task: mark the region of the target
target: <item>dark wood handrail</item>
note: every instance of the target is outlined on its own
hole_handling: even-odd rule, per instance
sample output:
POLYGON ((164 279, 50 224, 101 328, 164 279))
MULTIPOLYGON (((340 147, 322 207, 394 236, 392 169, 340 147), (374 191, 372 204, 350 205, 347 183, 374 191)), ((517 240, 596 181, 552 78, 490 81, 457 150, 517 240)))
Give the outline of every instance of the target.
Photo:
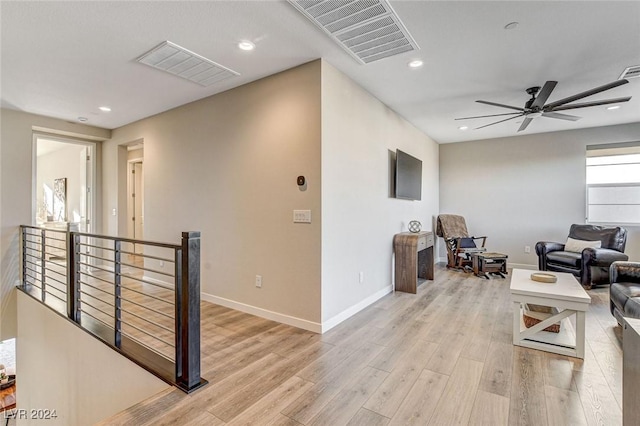
MULTIPOLYGON (((71 232, 75 235, 108 240, 124 242, 128 243, 141 244, 171 249, 179 249, 183 246, 179 244, 164 243, 146 240, 140 240, 121 237, 103 235, 64 230, 62 229, 56 229, 44 227, 40 227, 31 225, 21 225, 22 228, 35 229, 63 233, 71 232)), ((97 248, 103 248, 102 246, 97 248)), ((109 249, 105 247, 104 249, 109 249)))

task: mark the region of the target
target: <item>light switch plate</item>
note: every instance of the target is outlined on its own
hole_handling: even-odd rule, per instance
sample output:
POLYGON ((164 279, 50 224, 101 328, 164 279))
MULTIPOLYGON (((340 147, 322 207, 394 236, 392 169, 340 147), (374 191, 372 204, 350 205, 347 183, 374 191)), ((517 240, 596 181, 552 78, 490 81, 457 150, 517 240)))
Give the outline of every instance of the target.
POLYGON ((311 210, 294 210, 293 213, 293 222, 296 223, 311 223, 311 210))

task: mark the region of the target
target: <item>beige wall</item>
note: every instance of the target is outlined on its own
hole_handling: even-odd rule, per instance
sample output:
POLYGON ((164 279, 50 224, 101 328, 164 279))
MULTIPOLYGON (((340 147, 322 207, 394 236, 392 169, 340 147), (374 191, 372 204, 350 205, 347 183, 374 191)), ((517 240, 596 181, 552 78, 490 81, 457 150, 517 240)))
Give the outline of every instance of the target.
MULTIPOLYGON (((46 421, 48 425, 90 425, 115 414, 170 387, 170 386, 119 354, 86 332, 24 293, 18 291, 18 336, 16 340, 18 357, 16 371, 20 378, 17 390, 18 407, 25 410, 38 409, 55 410, 57 417, 46 421)), ((42 420, 26 418, 18 424, 42 424, 42 420)))
POLYGON ((207 300, 318 331, 323 322, 339 321, 387 291, 392 284, 392 235, 405 229, 409 220, 418 219, 429 229, 438 210, 438 145, 324 61, 316 61, 114 130, 112 140, 105 144, 103 165, 105 233, 124 235, 126 228, 126 175, 123 171, 126 159, 125 144, 145 142, 145 235, 149 240, 176 241, 182 230, 202 231, 202 290, 207 300), (389 152, 401 148, 424 161, 423 201, 417 202, 389 198, 389 152), (312 224, 293 224, 293 209, 311 209, 312 224), (296 176, 305 175, 307 188, 297 188, 296 176), (255 275, 263 276, 263 289, 255 288, 255 275), (359 272, 364 272, 364 284, 358 282, 359 272))
MULTIPOLYGON (((474 235, 488 235, 487 244, 490 250, 507 253, 512 265, 538 265, 534 247, 537 240, 566 241, 569 226, 573 223, 585 223, 585 154, 587 145, 635 141, 640 141, 640 123, 621 125, 451 144, 440 145, 440 212, 461 214, 466 217, 469 230, 474 235), (531 254, 524 254, 524 246, 531 246, 531 254)), ((627 226, 629 232, 626 249, 631 260, 640 260, 640 227, 627 226)))
POLYGON ((318 326, 320 318, 320 61, 316 61, 166 112, 114 130, 112 139, 103 148, 105 233, 126 235, 126 174, 121 171, 127 157, 123 144, 144 141, 145 205, 145 239, 178 242, 182 231, 200 231, 202 235, 201 258, 201 286, 205 299, 250 311, 266 316, 277 313, 302 322, 301 326, 318 326), (312 209, 313 224, 293 224, 293 209, 312 209), (305 175, 309 182, 307 190, 301 192, 296 183, 297 175, 305 175), (255 275, 263 276, 262 289, 255 287, 255 275), (116 209, 118 216, 111 216, 112 209, 116 209))
POLYGON ((408 221, 416 219, 422 222, 423 230, 432 230, 433 218, 438 214, 438 145, 432 140, 328 63, 323 61, 322 85, 322 325, 330 326, 354 313, 354 307, 383 295, 390 290, 393 283, 393 257, 392 242, 394 234, 405 231, 408 221), (389 198, 389 151, 400 149, 423 161, 422 201, 413 201, 389 198), (364 274, 363 284, 359 282, 360 271, 364 274))
POLYGON ((32 167, 33 128, 76 137, 83 136, 97 140, 110 138, 110 131, 98 128, 12 110, 0 109, 0 143, 2 156, 0 158, 0 277, 0 340, 15 336, 16 330, 16 306, 14 286, 19 279, 18 237, 19 225, 32 223, 33 178, 32 167))

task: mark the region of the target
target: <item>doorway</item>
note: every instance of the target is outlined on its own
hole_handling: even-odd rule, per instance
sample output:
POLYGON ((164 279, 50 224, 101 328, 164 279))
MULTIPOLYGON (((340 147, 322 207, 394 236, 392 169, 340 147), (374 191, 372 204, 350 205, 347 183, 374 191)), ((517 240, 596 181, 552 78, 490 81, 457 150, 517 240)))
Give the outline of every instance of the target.
POLYGON ((95 142, 34 134, 34 168, 32 209, 33 215, 33 223, 38 226, 64 228, 72 231, 87 232, 94 232, 95 226, 94 220, 95 214, 95 191, 93 191, 95 179, 95 156, 96 146, 95 142))
MULTIPOLYGON (((144 152, 141 144, 128 147, 128 162, 128 178, 127 186, 128 190, 127 203, 128 226, 127 231, 128 237, 132 239, 141 240, 144 238, 144 152)), ((139 244, 134 244, 134 253, 142 253, 143 245, 139 244)))

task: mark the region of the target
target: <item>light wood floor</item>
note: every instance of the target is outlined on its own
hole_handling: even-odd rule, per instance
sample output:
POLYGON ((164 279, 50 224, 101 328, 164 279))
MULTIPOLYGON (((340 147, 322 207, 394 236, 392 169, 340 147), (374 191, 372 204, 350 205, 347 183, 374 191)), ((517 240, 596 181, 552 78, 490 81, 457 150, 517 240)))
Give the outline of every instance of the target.
POLYGON ((193 425, 381 425, 394 424, 439 425, 621 425, 622 383, 621 331, 608 310, 608 286, 590 291, 592 303, 587 314, 587 345, 585 361, 512 345, 512 315, 509 291, 509 278, 487 280, 437 267, 435 281, 421 284, 417 295, 398 293, 388 295, 322 336, 208 303, 202 303, 202 374, 211 384, 189 396, 172 388, 107 420, 103 424, 160 425, 186 424, 193 425))

